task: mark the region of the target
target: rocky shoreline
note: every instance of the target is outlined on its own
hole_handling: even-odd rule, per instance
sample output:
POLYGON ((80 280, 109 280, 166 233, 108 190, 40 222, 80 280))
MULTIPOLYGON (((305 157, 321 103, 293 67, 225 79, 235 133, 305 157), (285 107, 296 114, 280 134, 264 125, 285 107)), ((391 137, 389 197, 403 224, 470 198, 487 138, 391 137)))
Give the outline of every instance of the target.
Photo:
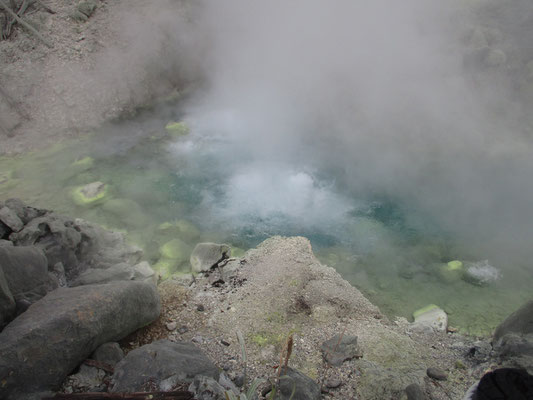
POLYGON ((333 269, 320 264, 313 254, 309 241, 301 237, 273 237, 238 258, 232 258, 228 246, 202 243, 193 253, 194 274, 175 274, 157 286, 158 276, 142 258, 142 251, 126 243, 121 234, 108 231, 79 219, 73 219, 27 206, 19 200, 11 199, 0 203, 0 315, 3 329, 0 333, 0 397, 8 399, 37 399, 57 393, 167 391, 190 387, 199 399, 224 399, 226 390, 238 393, 255 378, 264 379, 258 390, 265 395, 277 380, 277 367, 286 363, 276 398, 289 398, 294 387, 295 398, 356 399, 439 399, 462 398, 466 391, 488 371, 504 366, 524 368, 533 373, 532 301, 508 319, 496 330, 493 342, 466 337, 444 330, 441 320, 418 318, 413 324, 401 318, 391 322, 354 287, 350 285, 333 269), (243 361, 243 344, 246 349, 247 362, 243 361))

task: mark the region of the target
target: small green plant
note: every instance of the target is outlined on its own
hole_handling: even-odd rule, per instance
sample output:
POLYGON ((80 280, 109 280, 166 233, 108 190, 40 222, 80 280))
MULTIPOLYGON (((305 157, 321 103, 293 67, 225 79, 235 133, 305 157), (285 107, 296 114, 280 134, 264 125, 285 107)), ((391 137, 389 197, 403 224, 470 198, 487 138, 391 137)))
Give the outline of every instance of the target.
MULTIPOLYGON (((255 378, 248 389, 246 388, 247 376, 247 355, 244 338, 241 331, 237 331, 236 335, 241 349, 241 355, 243 363, 243 373, 244 387, 243 385, 244 392, 239 394, 238 396, 232 391, 226 391, 225 394, 226 400, 254 400, 258 387, 267 380, 255 378)), ((280 376, 282 369, 288 367, 288 362, 292 352, 294 342, 293 337, 294 333, 291 333, 287 339, 283 351, 281 352, 277 375, 271 382, 272 388, 269 394, 269 399, 274 400, 280 380, 284 378, 291 378, 286 375, 280 376)), ((296 388, 295 383, 289 400, 291 400, 295 394, 296 388)))

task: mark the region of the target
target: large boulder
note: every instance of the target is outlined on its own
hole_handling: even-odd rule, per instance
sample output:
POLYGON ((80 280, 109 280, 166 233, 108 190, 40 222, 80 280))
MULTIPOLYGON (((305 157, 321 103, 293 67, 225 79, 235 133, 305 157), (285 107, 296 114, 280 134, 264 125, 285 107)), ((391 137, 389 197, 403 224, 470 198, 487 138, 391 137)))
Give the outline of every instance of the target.
POLYGON ((198 243, 195 247, 190 257, 190 261, 192 268, 192 272, 197 273, 207 271, 225 259, 231 257, 231 247, 225 244, 207 243, 198 243))
POLYGON ((5 207, 0 208, 0 221, 6 226, 15 232, 19 232, 23 228, 24 224, 15 212, 9 208, 4 206, 5 207))
POLYGON ((122 280, 133 280, 135 276, 135 272, 132 266, 126 263, 120 263, 105 269, 97 269, 91 268, 82 273, 72 284, 71 286, 76 286, 92 284, 99 284, 122 280))
POLYGON ((518 309, 518 310, 505 319, 496 329, 493 337, 495 341, 500 340, 504 335, 512 333, 523 335, 526 334, 533 334, 533 300, 531 300, 518 309))
POLYGON ((431 304, 418 310, 413 313, 414 321, 411 327, 416 330, 416 329, 420 329, 425 327, 429 329, 430 328, 437 332, 444 332, 447 330, 448 322, 448 318, 446 312, 434 304, 431 304))
POLYGON ((120 263, 104 269, 98 268, 90 268, 82 273, 75 281, 71 283, 71 286, 76 286, 92 284, 99 284, 122 280, 134 280, 151 282, 156 284, 157 282, 154 270, 150 266, 147 262, 142 262, 134 266, 127 263, 120 263))
POLYGON ((57 388, 70 372, 75 368, 99 346, 104 343, 118 340, 156 319, 160 311, 160 302, 156 286, 142 282, 121 281, 103 285, 93 285, 56 289, 34 304, 25 312, 8 325, 0 335, 0 398, 26 398, 26 394, 57 388))
POLYGON ((96 268, 105 269, 123 262, 135 264, 139 261, 142 255, 142 251, 126 243, 122 234, 108 231, 79 219, 73 219, 52 213, 48 213, 31 220, 20 232, 11 234, 10 238, 16 246, 34 245, 43 250, 48 262, 49 270, 60 262, 64 267, 67 280, 71 284, 81 273, 89 268, 96 268))
POLYGON ((526 369, 531 374, 533 374, 533 299, 525 304, 501 323, 496 329, 493 338, 493 344, 495 352, 500 359, 504 366, 526 369))
POLYGON ((5 206, 14 211, 20 220, 25 224, 26 224, 33 219, 43 215, 47 212, 45 210, 39 209, 25 205, 20 199, 16 198, 12 198, 5 201, 5 206))
POLYGON ((198 375, 206 376, 217 380, 219 376, 219 370, 203 352, 193 344, 188 342, 172 342, 168 340, 160 340, 131 351, 125 358, 116 365, 113 380, 112 392, 129 392, 150 391, 150 387, 157 387, 157 390, 168 391, 180 383, 190 383, 198 375))
POLYGON ((0 268, 3 272, 10 291, 16 301, 25 300, 32 303, 43 297, 49 291, 56 288, 48 273, 48 267, 47 260, 42 250, 34 246, 2 246, 0 249, 0 268))
POLYGON ((4 274, 2 268, 0 268, 0 330, 4 324, 8 322, 13 317, 15 310, 16 306, 15 301, 11 292, 4 274))

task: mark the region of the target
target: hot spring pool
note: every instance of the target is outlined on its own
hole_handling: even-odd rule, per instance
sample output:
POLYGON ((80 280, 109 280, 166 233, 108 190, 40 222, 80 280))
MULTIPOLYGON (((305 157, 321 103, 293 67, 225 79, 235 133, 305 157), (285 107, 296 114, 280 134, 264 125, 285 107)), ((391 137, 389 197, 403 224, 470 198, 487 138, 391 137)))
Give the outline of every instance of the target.
MULTIPOLYGON (((413 311, 429 304, 437 304, 449 314, 450 324, 469 334, 486 336, 504 318, 529 298, 533 280, 530 265, 508 264, 500 258, 488 261, 502 272, 500 279, 485 286, 474 285, 461 278, 460 274, 445 272, 448 261, 477 262, 489 258, 464 246, 461 242, 406 205, 382 196, 352 193, 339 185, 335 172, 317 170, 313 163, 295 164, 274 160, 260 160, 244 151, 230 138, 202 128, 200 124, 187 135, 169 134, 164 125, 178 116, 169 113, 162 120, 161 115, 114 123, 91 135, 61 143, 44 151, 11 158, 0 158, 0 199, 18 197, 35 206, 52 209, 60 213, 84 218, 112 229, 125 232, 130 241, 143 247, 147 260, 156 266, 161 256, 161 246, 178 237, 188 252, 199 241, 228 242, 239 251, 253 247, 271 235, 301 235, 310 238, 315 253, 322 262, 333 267, 347 280, 357 287, 387 315, 411 318, 413 311), (97 181, 108 185, 106 198, 90 207, 78 206, 72 201, 72 189, 97 181)), ((177 270, 187 269, 185 262, 177 270)))

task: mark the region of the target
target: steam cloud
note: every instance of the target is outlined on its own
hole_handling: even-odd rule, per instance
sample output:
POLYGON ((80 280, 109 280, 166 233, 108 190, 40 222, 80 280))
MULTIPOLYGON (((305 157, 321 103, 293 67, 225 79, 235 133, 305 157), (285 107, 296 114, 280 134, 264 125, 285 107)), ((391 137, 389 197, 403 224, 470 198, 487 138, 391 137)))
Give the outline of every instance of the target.
POLYGON ((258 164, 268 162, 335 170, 339 185, 353 195, 363 197, 369 193, 389 196, 431 217, 461 240, 494 256, 495 243, 499 254, 524 250, 533 233, 533 167, 531 133, 524 107, 513 95, 510 74, 504 67, 469 67, 468 57, 475 58, 475 45, 469 43, 477 24, 465 11, 465 3, 413 0, 400 2, 386 1, 282 1, 254 2, 235 0, 201 3, 197 28, 211 47, 203 70, 209 86, 189 107, 190 120, 210 119, 211 129, 238 142, 235 148, 258 164))

